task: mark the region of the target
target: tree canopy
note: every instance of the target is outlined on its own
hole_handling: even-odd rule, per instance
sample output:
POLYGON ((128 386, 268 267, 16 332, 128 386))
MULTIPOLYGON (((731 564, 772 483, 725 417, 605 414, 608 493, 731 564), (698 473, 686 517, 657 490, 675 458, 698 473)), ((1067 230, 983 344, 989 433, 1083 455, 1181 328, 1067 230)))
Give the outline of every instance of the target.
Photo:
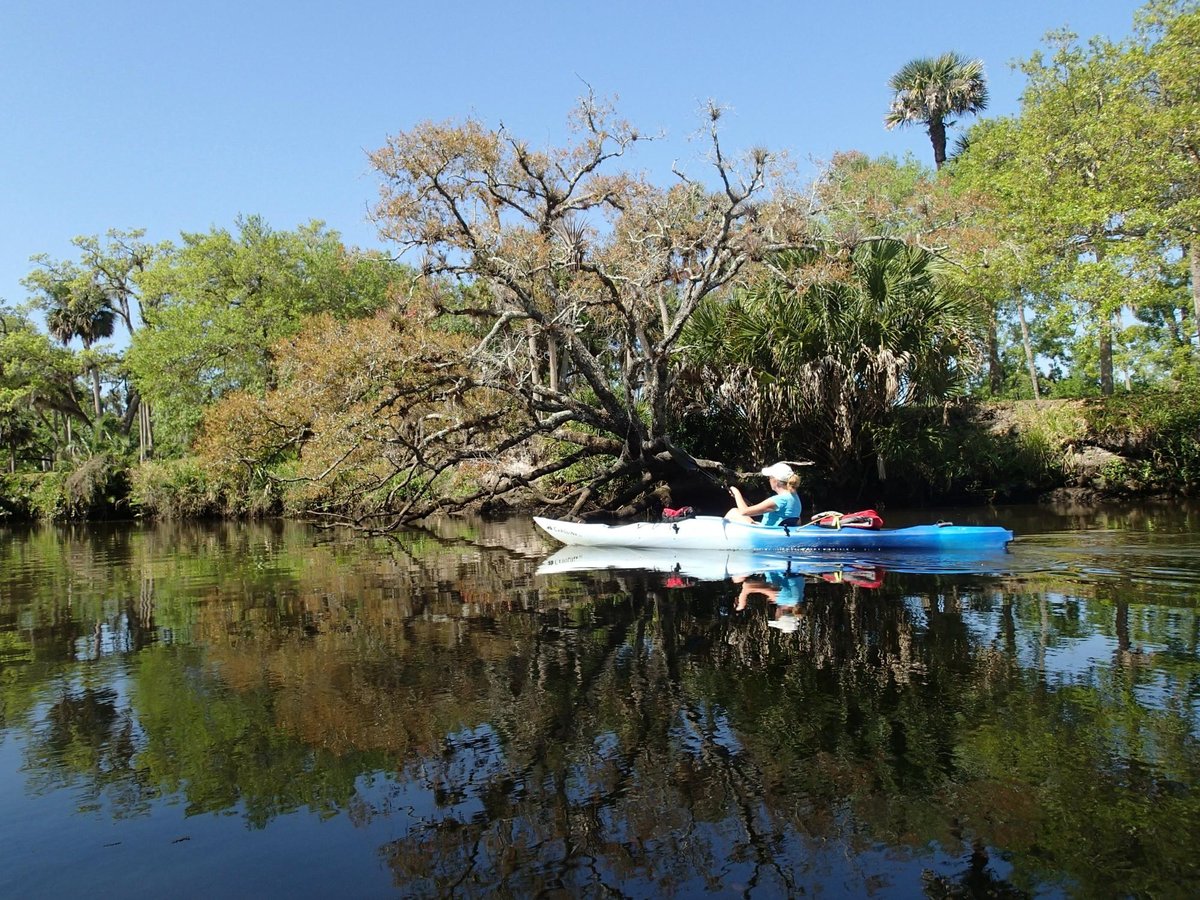
POLYGON ((776 457, 802 445, 831 478, 845 477, 868 461, 876 462, 881 474, 886 473, 886 448, 877 444, 876 433, 896 406, 944 400, 964 392, 972 369, 980 357, 978 310, 941 276, 935 256, 895 238, 876 238, 848 247, 823 246, 775 254, 760 278, 736 294, 732 303, 708 302, 689 324, 687 338, 699 390, 694 401, 737 423, 757 459, 776 457))
POLYGON ((1059 324, 1057 356, 1108 395, 1115 390, 1114 364, 1149 379, 1182 374, 1190 364, 1183 257, 1194 245, 1187 231, 1189 182, 1179 166, 1191 127, 1165 114, 1160 61, 1173 73, 1165 83, 1179 83, 1179 71, 1190 63, 1192 75, 1200 79, 1200 66, 1170 51, 1177 28, 1184 34, 1199 13, 1180 5, 1160 20, 1161 40, 1146 30, 1140 42, 1119 43, 1097 37, 1083 44, 1064 31, 1049 36, 1049 54, 1036 53, 1021 66, 1028 79, 1020 115, 982 122, 970 133, 969 150, 954 166, 955 181, 979 191, 992 206, 994 228, 1005 252, 991 261, 1003 264, 1015 294, 1029 296, 1040 313, 1043 333, 1059 324), (1153 359, 1159 371, 1145 367, 1153 359))
MULTIPOLYGON (((461 388, 504 392, 524 414, 517 432, 498 441, 429 448, 397 467, 397 477, 415 463, 437 474, 468 459, 494 459, 503 466, 502 484, 530 480, 520 464, 532 464, 536 476, 556 475, 559 488, 542 499, 577 514, 602 489, 617 506, 636 500, 666 467, 696 465, 671 439, 671 403, 680 335, 701 301, 725 288, 765 253, 794 244, 806 226, 786 194, 772 191, 773 156, 758 148, 737 159, 727 154, 718 135, 719 108, 708 107, 711 173, 707 182, 678 172, 675 185, 663 188, 619 165, 644 135, 591 95, 582 100, 573 120, 577 138, 563 147, 540 150, 507 131, 470 120, 457 125, 427 123, 394 137, 371 158, 385 181, 377 213, 383 235, 419 256, 425 277, 451 279, 472 294, 453 293, 437 303, 438 312, 475 320, 481 337, 468 355, 475 376, 461 388), (550 459, 541 448, 529 459, 533 436, 558 448, 550 459)), ((446 433, 460 435, 473 431, 471 419, 456 415, 446 433)))
POLYGON ((270 385, 273 346, 281 339, 296 333, 305 317, 328 311, 343 318, 365 315, 384 307, 402 290, 403 271, 381 255, 347 251, 338 235, 316 221, 293 231, 275 231, 259 216, 239 219, 236 233, 221 228, 205 233, 183 233, 181 246, 167 248, 139 278, 142 315, 148 325, 134 335, 126 362, 141 393, 157 407, 160 429, 174 448, 186 448, 207 406, 233 390, 261 392, 270 385))

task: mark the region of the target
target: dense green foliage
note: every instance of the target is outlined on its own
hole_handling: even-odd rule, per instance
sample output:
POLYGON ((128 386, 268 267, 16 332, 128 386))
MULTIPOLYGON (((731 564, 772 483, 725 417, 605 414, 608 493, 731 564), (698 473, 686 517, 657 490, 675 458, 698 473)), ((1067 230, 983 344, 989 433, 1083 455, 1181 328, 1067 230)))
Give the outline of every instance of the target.
POLYGON ((412 280, 409 271, 379 254, 346 249, 337 235, 316 222, 293 232, 277 232, 255 217, 239 222, 237 234, 218 229, 206 234, 183 234, 181 246, 145 244, 139 232, 111 232, 105 240, 78 237, 79 261, 56 262, 40 256, 27 281, 33 306, 42 309, 51 335, 41 333, 27 313, 0 308, 0 439, 10 474, 0 506, 5 516, 62 519, 140 514, 173 517, 280 511, 278 500, 270 491, 253 493, 191 457, 191 445, 206 410, 230 391, 264 392, 273 376, 272 353, 312 315, 325 311, 342 318, 364 317, 395 302, 412 280), (129 348, 121 354, 100 342, 120 324, 129 348))
POLYGON ((731 303, 710 302, 692 319, 685 337, 699 390, 692 406, 696 413, 735 422, 752 459, 775 458, 801 445, 834 483, 852 478, 867 465, 886 471, 886 450, 873 439, 899 408, 940 402, 965 392, 978 329, 974 306, 939 278, 933 255, 894 238, 879 238, 848 248, 822 247, 776 255, 760 281, 736 294, 731 303))
POLYGON ((1200 77, 1200 57, 1193 53, 1186 63, 1178 44, 1194 40, 1200 10, 1193 2, 1156 6, 1159 28, 1142 30, 1125 44, 1097 37, 1082 45, 1069 32, 1050 35, 1050 54, 1037 53, 1021 66, 1028 79, 1020 115, 981 122, 969 134, 969 150, 954 165, 954 183, 986 196, 985 214, 1000 243, 989 260, 998 297, 1011 312, 1036 314, 1027 343, 1049 365, 1048 378, 1063 384, 1058 393, 1111 395, 1120 380, 1127 390, 1187 381, 1195 378, 1200 290, 1187 268, 1197 249, 1197 156, 1195 84, 1200 77))
POLYGON ((268 386, 275 344, 298 331, 304 318, 326 311, 345 318, 368 315, 385 306, 400 289, 397 267, 380 256, 348 253, 337 235, 316 222, 292 232, 275 232, 257 217, 239 221, 237 234, 220 229, 204 234, 184 233, 181 247, 165 252, 141 278, 142 308, 148 324, 135 335, 126 362, 141 392, 159 411, 160 440, 177 453, 188 447, 206 407, 233 390, 261 391, 268 386))

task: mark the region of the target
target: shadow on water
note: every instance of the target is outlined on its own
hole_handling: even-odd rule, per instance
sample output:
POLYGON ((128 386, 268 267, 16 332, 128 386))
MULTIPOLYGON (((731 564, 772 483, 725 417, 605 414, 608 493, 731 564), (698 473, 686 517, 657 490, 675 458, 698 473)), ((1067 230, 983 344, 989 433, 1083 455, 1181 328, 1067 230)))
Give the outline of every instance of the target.
POLYGON ((389 542, 283 524, 11 532, 0 553, 0 800, 11 813, 0 832, 0 893, 29 895, 116 888, 135 859, 142 892, 155 894, 181 879, 206 891, 400 893, 407 896, 665 894, 972 896, 1178 894, 1200 886, 1194 849, 1200 830, 1200 633, 1194 532, 1161 515, 1035 525, 1036 511, 1012 511, 1024 524, 1009 554, 990 560, 708 554, 671 558, 557 551, 525 519, 502 524, 454 520, 389 542), (68 834, 72 850, 67 860, 39 852, 68 834))

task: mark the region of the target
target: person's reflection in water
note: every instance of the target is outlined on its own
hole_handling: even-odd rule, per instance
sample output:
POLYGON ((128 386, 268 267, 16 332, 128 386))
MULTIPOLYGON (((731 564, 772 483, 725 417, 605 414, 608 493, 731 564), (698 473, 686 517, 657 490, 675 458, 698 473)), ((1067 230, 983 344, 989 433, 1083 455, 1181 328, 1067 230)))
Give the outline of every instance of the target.
POLYGON ((786 633, 793 633, 799 625, 799 616, 804 598, 804 576, 786 572, 773 571, 760 574, 733 577, 733 581, 742 585, 734 604, 735 613, 743 611, 748 607, 750 596, 763 595, 768 601, 768 624, 786 633))

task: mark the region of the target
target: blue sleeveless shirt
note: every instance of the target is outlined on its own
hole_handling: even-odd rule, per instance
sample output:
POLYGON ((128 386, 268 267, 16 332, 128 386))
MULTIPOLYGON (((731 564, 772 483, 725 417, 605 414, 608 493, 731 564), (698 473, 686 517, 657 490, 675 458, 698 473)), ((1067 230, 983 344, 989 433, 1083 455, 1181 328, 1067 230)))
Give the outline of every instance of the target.
POLYGON ((776 508, 763 514, 761 521, 762 525, 774 526, 786 519, 799 519, 802 510, 802 506, 799 496, 788 491, 784 491, 775 495, 776 508))

